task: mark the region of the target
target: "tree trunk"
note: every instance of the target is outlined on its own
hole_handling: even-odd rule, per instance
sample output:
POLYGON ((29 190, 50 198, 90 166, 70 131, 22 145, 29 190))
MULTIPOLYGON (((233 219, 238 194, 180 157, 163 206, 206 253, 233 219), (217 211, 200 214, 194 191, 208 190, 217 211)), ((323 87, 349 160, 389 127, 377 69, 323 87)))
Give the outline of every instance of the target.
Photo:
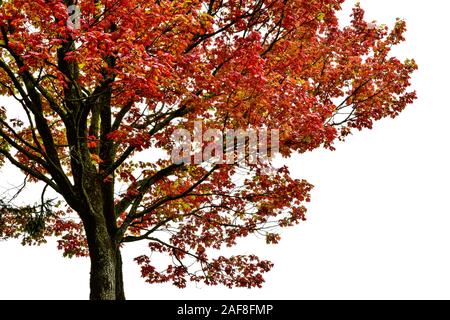
POLYGON ((125 296, 123 280, 122 261, 121 253, 119 247, 116 251, 116 267, 115 271, 116 279, 116 300, 126 300, 125 296))
POLYGON ((90 300, 125 300, 123 284, 122 265, 121 253, 118 247, 110 236, 105 224, 90 226, 85 226, 89 249, 91 263, 90 278, 90 300))

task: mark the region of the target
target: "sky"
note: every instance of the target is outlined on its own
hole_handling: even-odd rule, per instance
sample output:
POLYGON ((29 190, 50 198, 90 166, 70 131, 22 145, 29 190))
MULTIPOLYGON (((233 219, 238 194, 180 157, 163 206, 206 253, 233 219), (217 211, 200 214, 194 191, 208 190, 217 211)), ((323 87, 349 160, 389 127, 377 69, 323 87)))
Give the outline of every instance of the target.
MULTIPOLYGON (((126 247, 124 251, 124 273, 126 296, 130 299, 450 299, 450 204, 449 200, 450 160, 448 122, 450 118, 449 83, 450 67, 448 63, 450 45, 448 41, 450 0, 360 0, 369 20, 392 25, 397 17, 405 18, 408 24, 407 41, 394 52, 399 57, 416 59, 420 69, 414 74, 413 87, 417 90, 418 100, 394 120, 388 119, 378 122, 373 129, 355 133, 344 143, 338 143, 336 152, 321 150, 294 156, 287 161, 294 177, 306 179, 315 185, 308 209, 308 221, 283 232, 281 244, 269 247, 260 239, 247 239, 236 248, 235 253, 254 253, 275 263, 275 267, 266 276, 266 282, 262 289, 232 289, 194 285, 182 290, 168 285, 148 285, 140 277, 139 268, 133 261, 134 257, 146 252, 139 244, 126 247)), ((64 259, 53 241, 42 247, 21 247, 17 241, 0 242, 0 299, 88 299, 89 263, 87 259, 64 259)), ((2 187, 17 183, 17 172, 6 166, 0 173, 2 187)), ((356 1, 347 0, 344 11, 348 12, 356 1)))

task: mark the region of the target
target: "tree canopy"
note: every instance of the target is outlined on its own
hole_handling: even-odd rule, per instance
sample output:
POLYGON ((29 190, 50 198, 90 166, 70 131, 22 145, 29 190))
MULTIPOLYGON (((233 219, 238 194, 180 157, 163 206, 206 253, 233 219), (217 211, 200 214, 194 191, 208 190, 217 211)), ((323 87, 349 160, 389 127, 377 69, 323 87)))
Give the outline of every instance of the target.
POLYGON ((386 117, 395 117, 415 99, 415 93, 409 90, 411 73, 417 68, 414 60, 401 61, 391 55, 391 48, 404 41, 405 22, 399 19, 392 28, 365 21, 363 8, 355 6, 350 26, 341 26, 336 15, 344 0, 88 0, 72 1, 50 0, 5 0, 0 7, 0 95, 12 97, 17 102, 0 107, 0 164, 11 163, 22 171, 28 182, 41 183, 44 189, 41 203, 16 208, 4 199, 0 206, 0 237, 24 237, 25 243, 42 242, 46 236, 59 236, 59 246, 67 256, 91 256, 94 273, 91 280, 92 298, 118 298, 121 285, 120 248, 128 242, 146 241, 150 252, 136 258, 145 280, 151 283, 169 282, 184 288, 188 281, 243 287, 262 286, 263 274, 272 268, 272 263, 252 255, 221 256, 218 250, 252 234, 262 235, 270 245, 280 241, 279 229, 296 225, 305 219, 305 203, 310 200, 311 183, 291 177, 287 167, 278 168, 271 174, 261 174, 272 164, 260 161, 241 168, 239 164, 175 163, 168 156, 176 145, 171 136, 179 128, 193 130, 197 120, 207 129, 266 128, 279 130, 279 153, 285 157, 323 147, 333 149, 333 143, 356 130, 372 128, 373 122, 386 117), (79 10, 79 25, 70 22, 74 11, 68 10, 72 5, 79 10), (60 195, 54 201, 45 196, 48 189, 60 195), (164 265, 159 254, 170 258, 164 265), (117 262, 107 267, 110 259, 117 262))

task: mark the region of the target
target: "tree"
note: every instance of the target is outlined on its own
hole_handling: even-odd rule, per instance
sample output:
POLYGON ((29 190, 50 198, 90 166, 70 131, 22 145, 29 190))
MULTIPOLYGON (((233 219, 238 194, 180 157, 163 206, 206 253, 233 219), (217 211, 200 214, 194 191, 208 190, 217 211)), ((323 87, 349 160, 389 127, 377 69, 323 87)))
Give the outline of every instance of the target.
POLYGON ((216 251, 225 246, 234 246, 237 240, 255 234, 263 235, 268 243, 277 243, 279 228, 293 226, 304 220, 312 186, 306 181, 291 178, 286 166, 264 175, 271 164, 263 161, 247 164, 244 173, 238 163, 176 163, 161 154, 170 154, 177 145, 171 135, 178 129, 194 130, 196 120, 206 128, 219 130, 249 128, 279 129, 279 152, 284 157, 322 147, 333 149, 333 142, 346 137, 355 129, 371 128, 374 120, 396 116, 415 99, 415 93, 408 91, 411 73, 417 68, 414 60, 401 61, 390 55, 391 48, 404 40, 405 22, 398 19, 393 28, 366 22, 363 9, 355 6, 350 26, 340 27, 336 15, 344 0, 125 0, 62 1, 58 0, 5 0, 0 6, 0 94, 16 100, 0 110, 0 161, 19 167, 27 182, 43 184, 42 203, 15 206, 6 198, 0 204, 0 234, 3 238, 23 237, 24 243, 40 243, 48 236, 59 235, 59 246, 67 257, 89 255, 91 263, 90 298, 95 299, 124 299, 120 250, 125 243, 146 240, 152 254, 135 258, 147 283, 171 282, 181 288, 189 281, 244 287, 262 286, 264 273, 272 269, 272 264, 253 255, 219 256, 216 251), (45 191, 59 195, 51 200, 45 191))

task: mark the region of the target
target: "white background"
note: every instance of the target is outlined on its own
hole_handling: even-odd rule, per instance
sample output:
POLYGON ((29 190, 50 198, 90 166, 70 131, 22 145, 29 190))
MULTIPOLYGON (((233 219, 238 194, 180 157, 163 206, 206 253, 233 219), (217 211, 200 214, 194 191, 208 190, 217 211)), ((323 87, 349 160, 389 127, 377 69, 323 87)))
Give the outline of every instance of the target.
MULTIPOLYGON (((265 277, 267 281, 263 289, 229 289, 218 287, 195 286, 182 290, 166 285, 148 285, 139 277, 139 270, 132 258, 146 252, 136 247, 128 247, 124 252, 126 297, 133 299, 245 299, 371 299, 450 298, 450 214, 449 193, 450 171, 449 134, 450 104, 448 94, 450 90, 448 52, 450 0, 425 1, 415 0, 361 0, 362 7, 366 9, 368 19, 392 25, 396 17, 406 18, 408 25, 407 42, 395 52, 398 56, 415 58, 421 68, 414 76, 414 85, 420 98, 398 118, 379 122, 372 131, 363 131, 352 136, 334 152, 320 150, 292 158, 289 163, 294 176, 307 179, 316 186, 309 209, 307 222, 284 232, 281 244, 269 247, 262 241, 246 240, 236 252, 255 253, 274 262, 276 267, 265 277)), ((21 247, 16 241, 0 242, 0 299, 87 299, 89 266, 87 259, 63 259, 52 241, 46 246, 36 248, 21 247)), ((2 185, 17 183, 10 168, 2 168, 2 185)), ((347 12, 355 1, 349 0, 344 7, 347 12)))

